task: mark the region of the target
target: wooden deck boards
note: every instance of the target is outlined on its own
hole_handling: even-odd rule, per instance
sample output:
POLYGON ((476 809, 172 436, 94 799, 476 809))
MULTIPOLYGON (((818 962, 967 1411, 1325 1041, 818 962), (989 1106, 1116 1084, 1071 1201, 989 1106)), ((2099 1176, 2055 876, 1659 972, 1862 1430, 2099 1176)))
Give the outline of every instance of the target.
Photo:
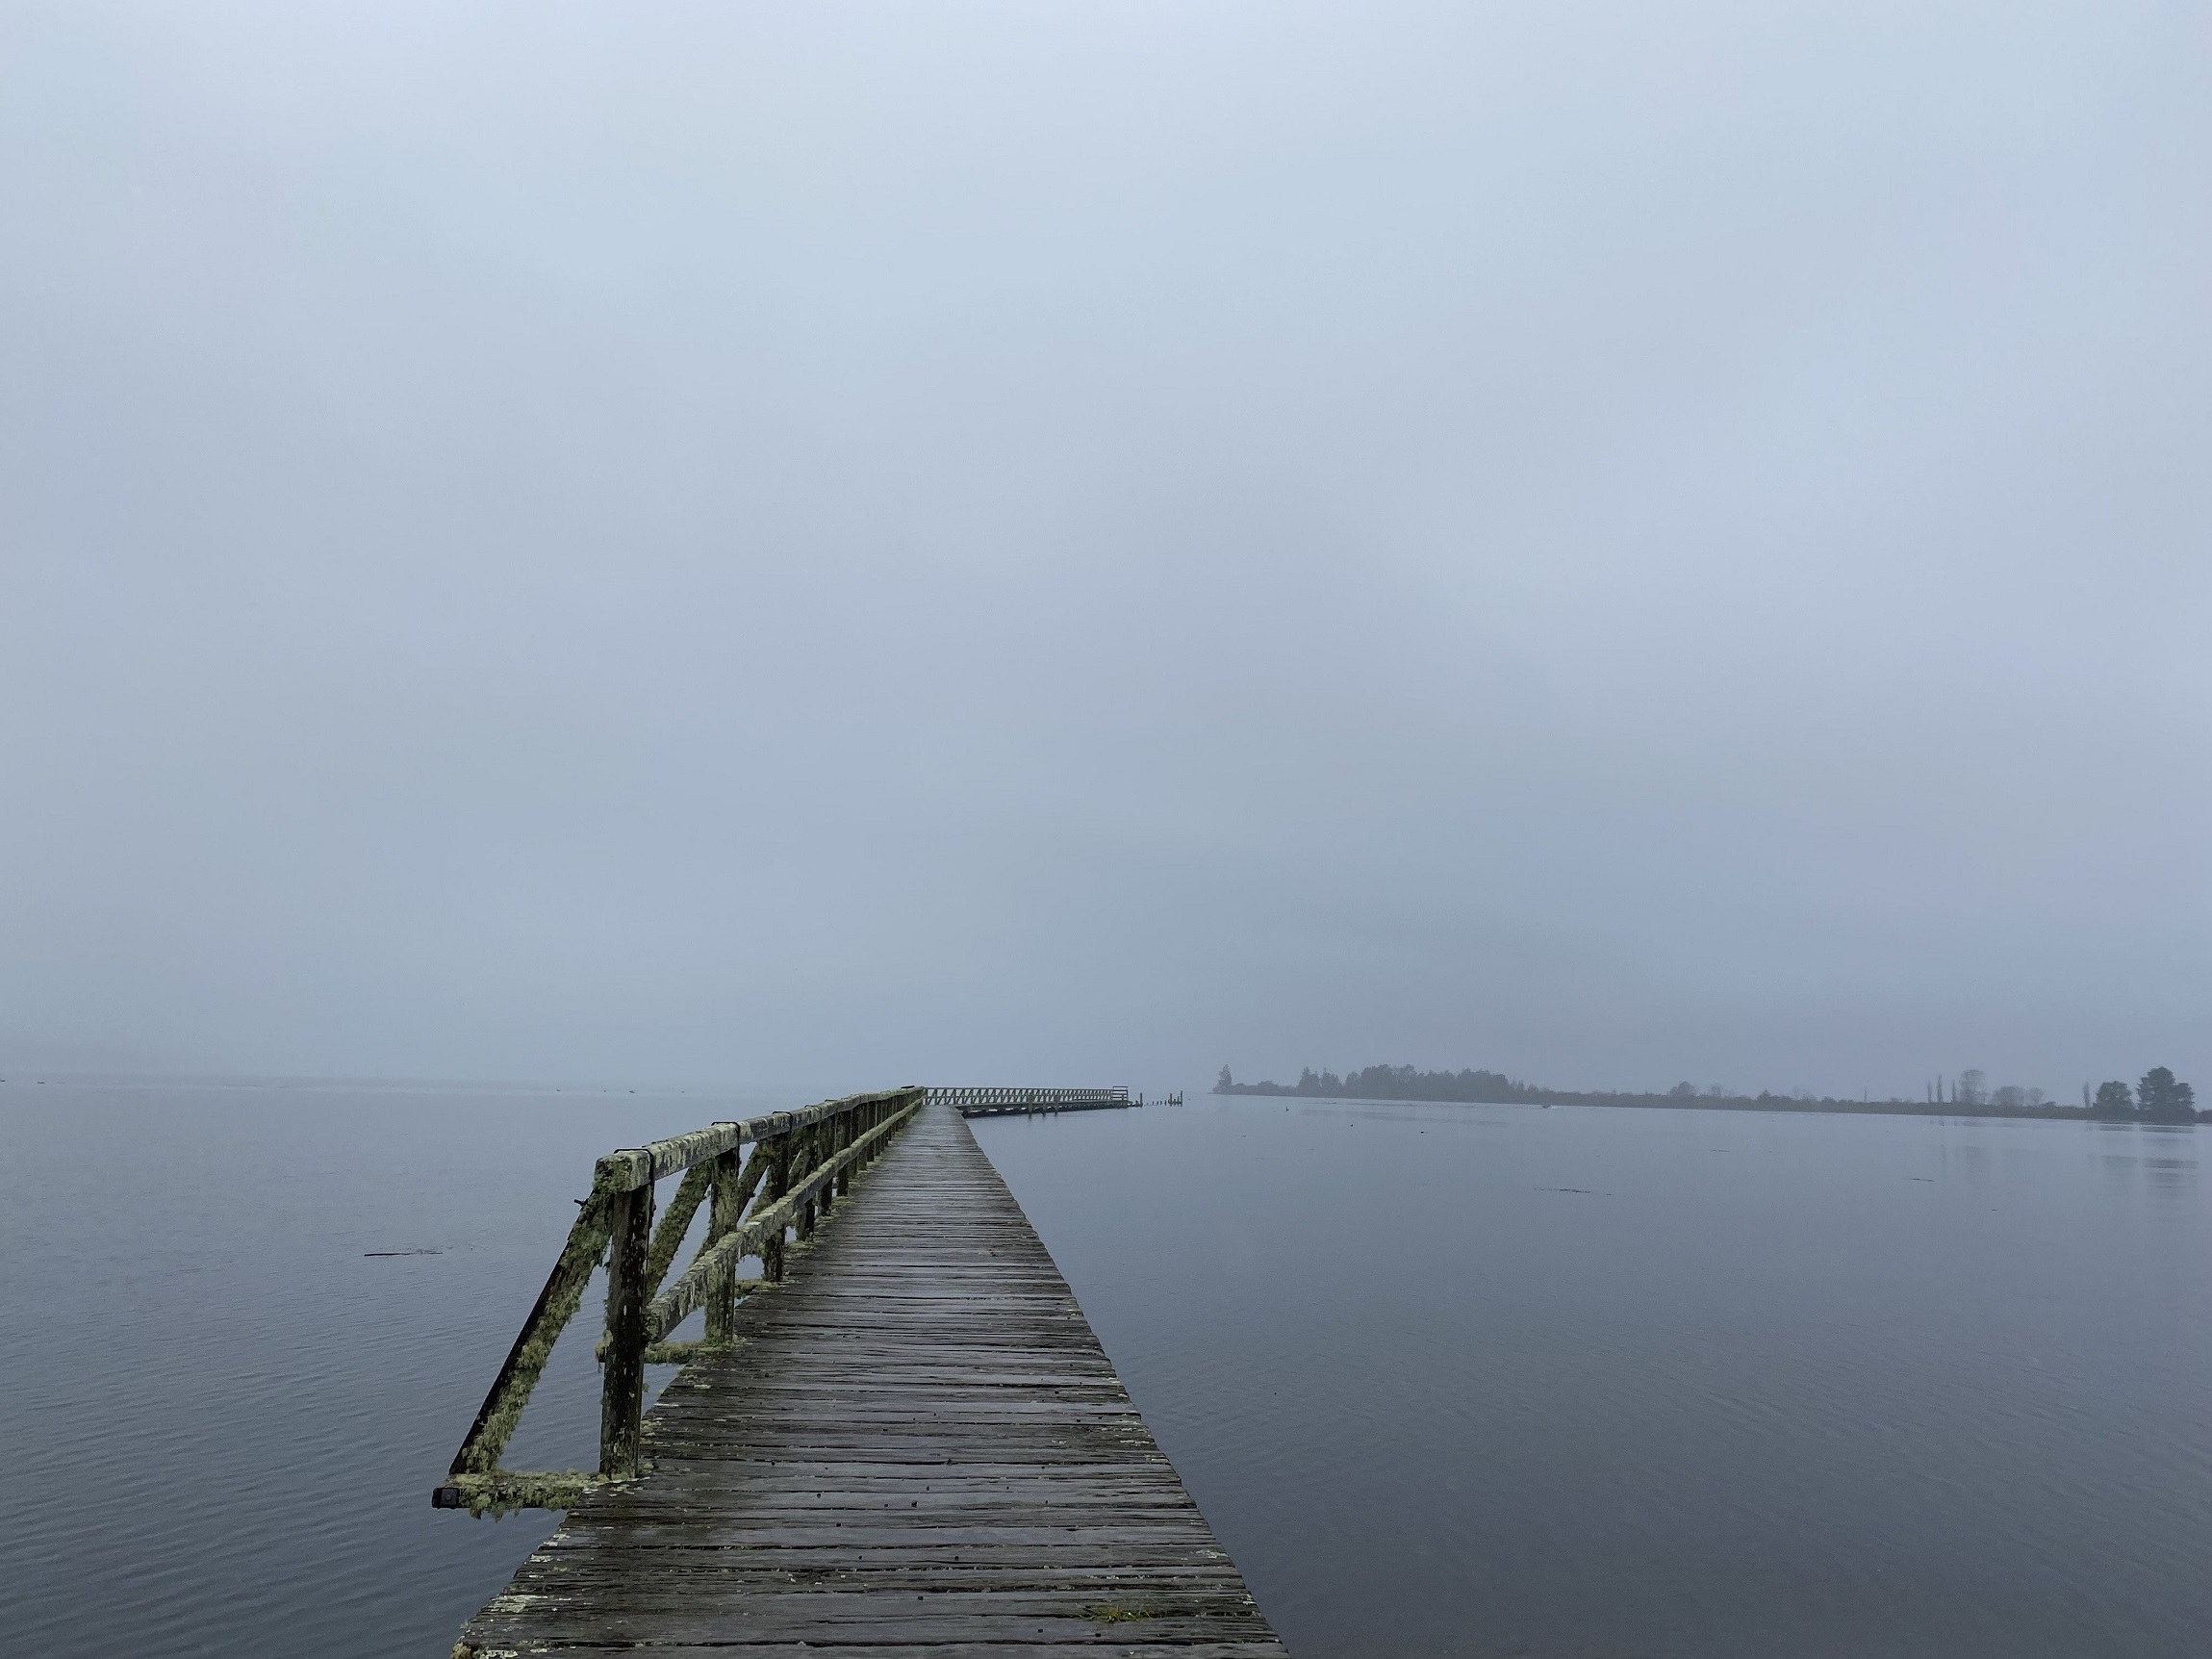
POLYGON ((953 1109, 926 1107, 804 1250, 794 1250, 786 1283, 740 1305, 737 1347, 686 1367, 648 1416, 646 1478, 587 1499, 465 1630, 463 1647, 486 1655, 638 1648, 674 1657, 711 1649, 838 1659, 1014 1659, 1088 1649, 1169 1659, 1262 1659, 1284 1651, 1134 1408, 1048 1253, 953 1109))

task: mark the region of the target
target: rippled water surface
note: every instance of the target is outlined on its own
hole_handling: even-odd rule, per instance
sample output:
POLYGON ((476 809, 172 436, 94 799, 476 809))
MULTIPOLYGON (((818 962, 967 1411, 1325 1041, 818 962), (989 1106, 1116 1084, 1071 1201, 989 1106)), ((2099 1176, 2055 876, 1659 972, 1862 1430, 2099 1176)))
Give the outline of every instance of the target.
MULTIPOLYGON (((1158 1437, 1300 1659, 1405 1652, 1566 1659, 2193 1658, 2212 1650, 2212 1243, 2194 1132, 2049 1123, 1500 1107, 1391 1107, 1205 1098, 1186 1108, 978 1122, 979 1135, 1057 1258, 1158 1437)), ((0 1547, 10 1653, 444 1655, 458 1625, 550 1527, 542 1514, 494 1523, 430 1511, 426 1498, 552 1259, 597 1151, 783 1101, 751 1096, 24 1084, 0 1086, 0 1423, 12 1451, 0 1547)), ((571 1337, 508 1461, 536 1468, 591 1461, 597 1411, 588 1345, 571 1337)))

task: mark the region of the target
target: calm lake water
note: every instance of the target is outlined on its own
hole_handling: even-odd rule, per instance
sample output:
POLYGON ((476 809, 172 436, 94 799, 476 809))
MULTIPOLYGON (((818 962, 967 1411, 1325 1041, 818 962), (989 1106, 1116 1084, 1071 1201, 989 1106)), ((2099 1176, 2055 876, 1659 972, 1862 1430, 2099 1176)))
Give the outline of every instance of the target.
MULTIPOLYGON (((1059 1262, 1154 1430, 1299 1659, 1420 1653, 1565 1659, 2089 1659, 2212 1652, 2212 1224, 2194 1129, 1688 1111, 1195 1100, 1188 1108, 978 1122, 976 1130, 1059 1262)), ((426 1501, 554 1255, 597 1151, 789 1100, 739 1095, 28 1084, 0 1086, 0 1432, 12 1452, 0 1527, 0 1593, 10 1653, 444 1655, 459 1624, 551 1527, 543 1514, 474 1522, 426 1501)), ((588 1344, 571 1335, 511 1453, 518 1468, 589 1463, 597 1409, 588 1344)))

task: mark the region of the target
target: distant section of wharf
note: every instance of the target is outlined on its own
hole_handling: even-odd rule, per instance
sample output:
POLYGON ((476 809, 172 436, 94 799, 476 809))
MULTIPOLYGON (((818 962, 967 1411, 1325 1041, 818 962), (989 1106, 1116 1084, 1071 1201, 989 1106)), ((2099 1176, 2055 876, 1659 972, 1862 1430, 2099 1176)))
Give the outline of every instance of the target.
POLYGON ((434 1502, 452 1509, 567 1508, 567 1520, 463 1631, 455 1659, 543 1653, 788 1654, 819 1659, 1021 1659, 1081 1648, 1168 1659, 1253 1659, 1284 1653, 1243 1581, 1145 1426, 1048 1253, 969 1131, 963 1114, 1134 1106, 1126 1090, 903 1089, 708 1129, 602 1159, 563 1254, 434 1502), (547 1356, 602 1256, 610 1265, 599 1469, 552 1473, 505 1471, 497 1461, 547 1356), (709 1215, 697 1259, 669 1282, 677 1250, 702 1204, 709 1215), (655 1406, 643 1410, 645 1365, 683 1362, 655 1406), (675 1325, 703 1308, 707 1336, 694 1344, 669 1341, 675 1325), (654 1182, 682 1177, 657 1219, 654 1182))
MULTIPOLYGON (((1132 1099, 1129 1088, 951 1087, 928 1090, 930 1101, 953 1105, 966 1117, 1022 1114, 1141 1107, 1147 1103, 1141 1095, 1132 1099)), ((1169 1093, 1160 1104, 1182 1106, 1183 1102, 1181 1092, 1169 1093)))

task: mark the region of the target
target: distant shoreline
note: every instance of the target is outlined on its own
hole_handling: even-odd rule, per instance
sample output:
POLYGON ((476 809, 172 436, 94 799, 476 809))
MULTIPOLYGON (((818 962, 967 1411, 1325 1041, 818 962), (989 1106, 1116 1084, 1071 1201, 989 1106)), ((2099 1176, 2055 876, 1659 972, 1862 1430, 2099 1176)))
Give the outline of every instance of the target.
POLYGON ((2191 1127, 2212 1115, 2201 1111, 2187 1119, 2097 1113, 2089 1109, 2052 1104, 2013 1107, 1900 1101, 1857 1101, 1829 1097, 1809 1100, 1769 1094, 1757 1097, 1653 1094, 1616 1094, 1527 1088, 1495 1091, 1499 1098, 1325 1092, 1265 1082, 1213 1086, 1214 1095, 1341 1101, 1373 1104, 1584 1106, 1636 1109, 1689 1109, 1807 1113, 2022 1119, 2143 1126, 2191 1127))

